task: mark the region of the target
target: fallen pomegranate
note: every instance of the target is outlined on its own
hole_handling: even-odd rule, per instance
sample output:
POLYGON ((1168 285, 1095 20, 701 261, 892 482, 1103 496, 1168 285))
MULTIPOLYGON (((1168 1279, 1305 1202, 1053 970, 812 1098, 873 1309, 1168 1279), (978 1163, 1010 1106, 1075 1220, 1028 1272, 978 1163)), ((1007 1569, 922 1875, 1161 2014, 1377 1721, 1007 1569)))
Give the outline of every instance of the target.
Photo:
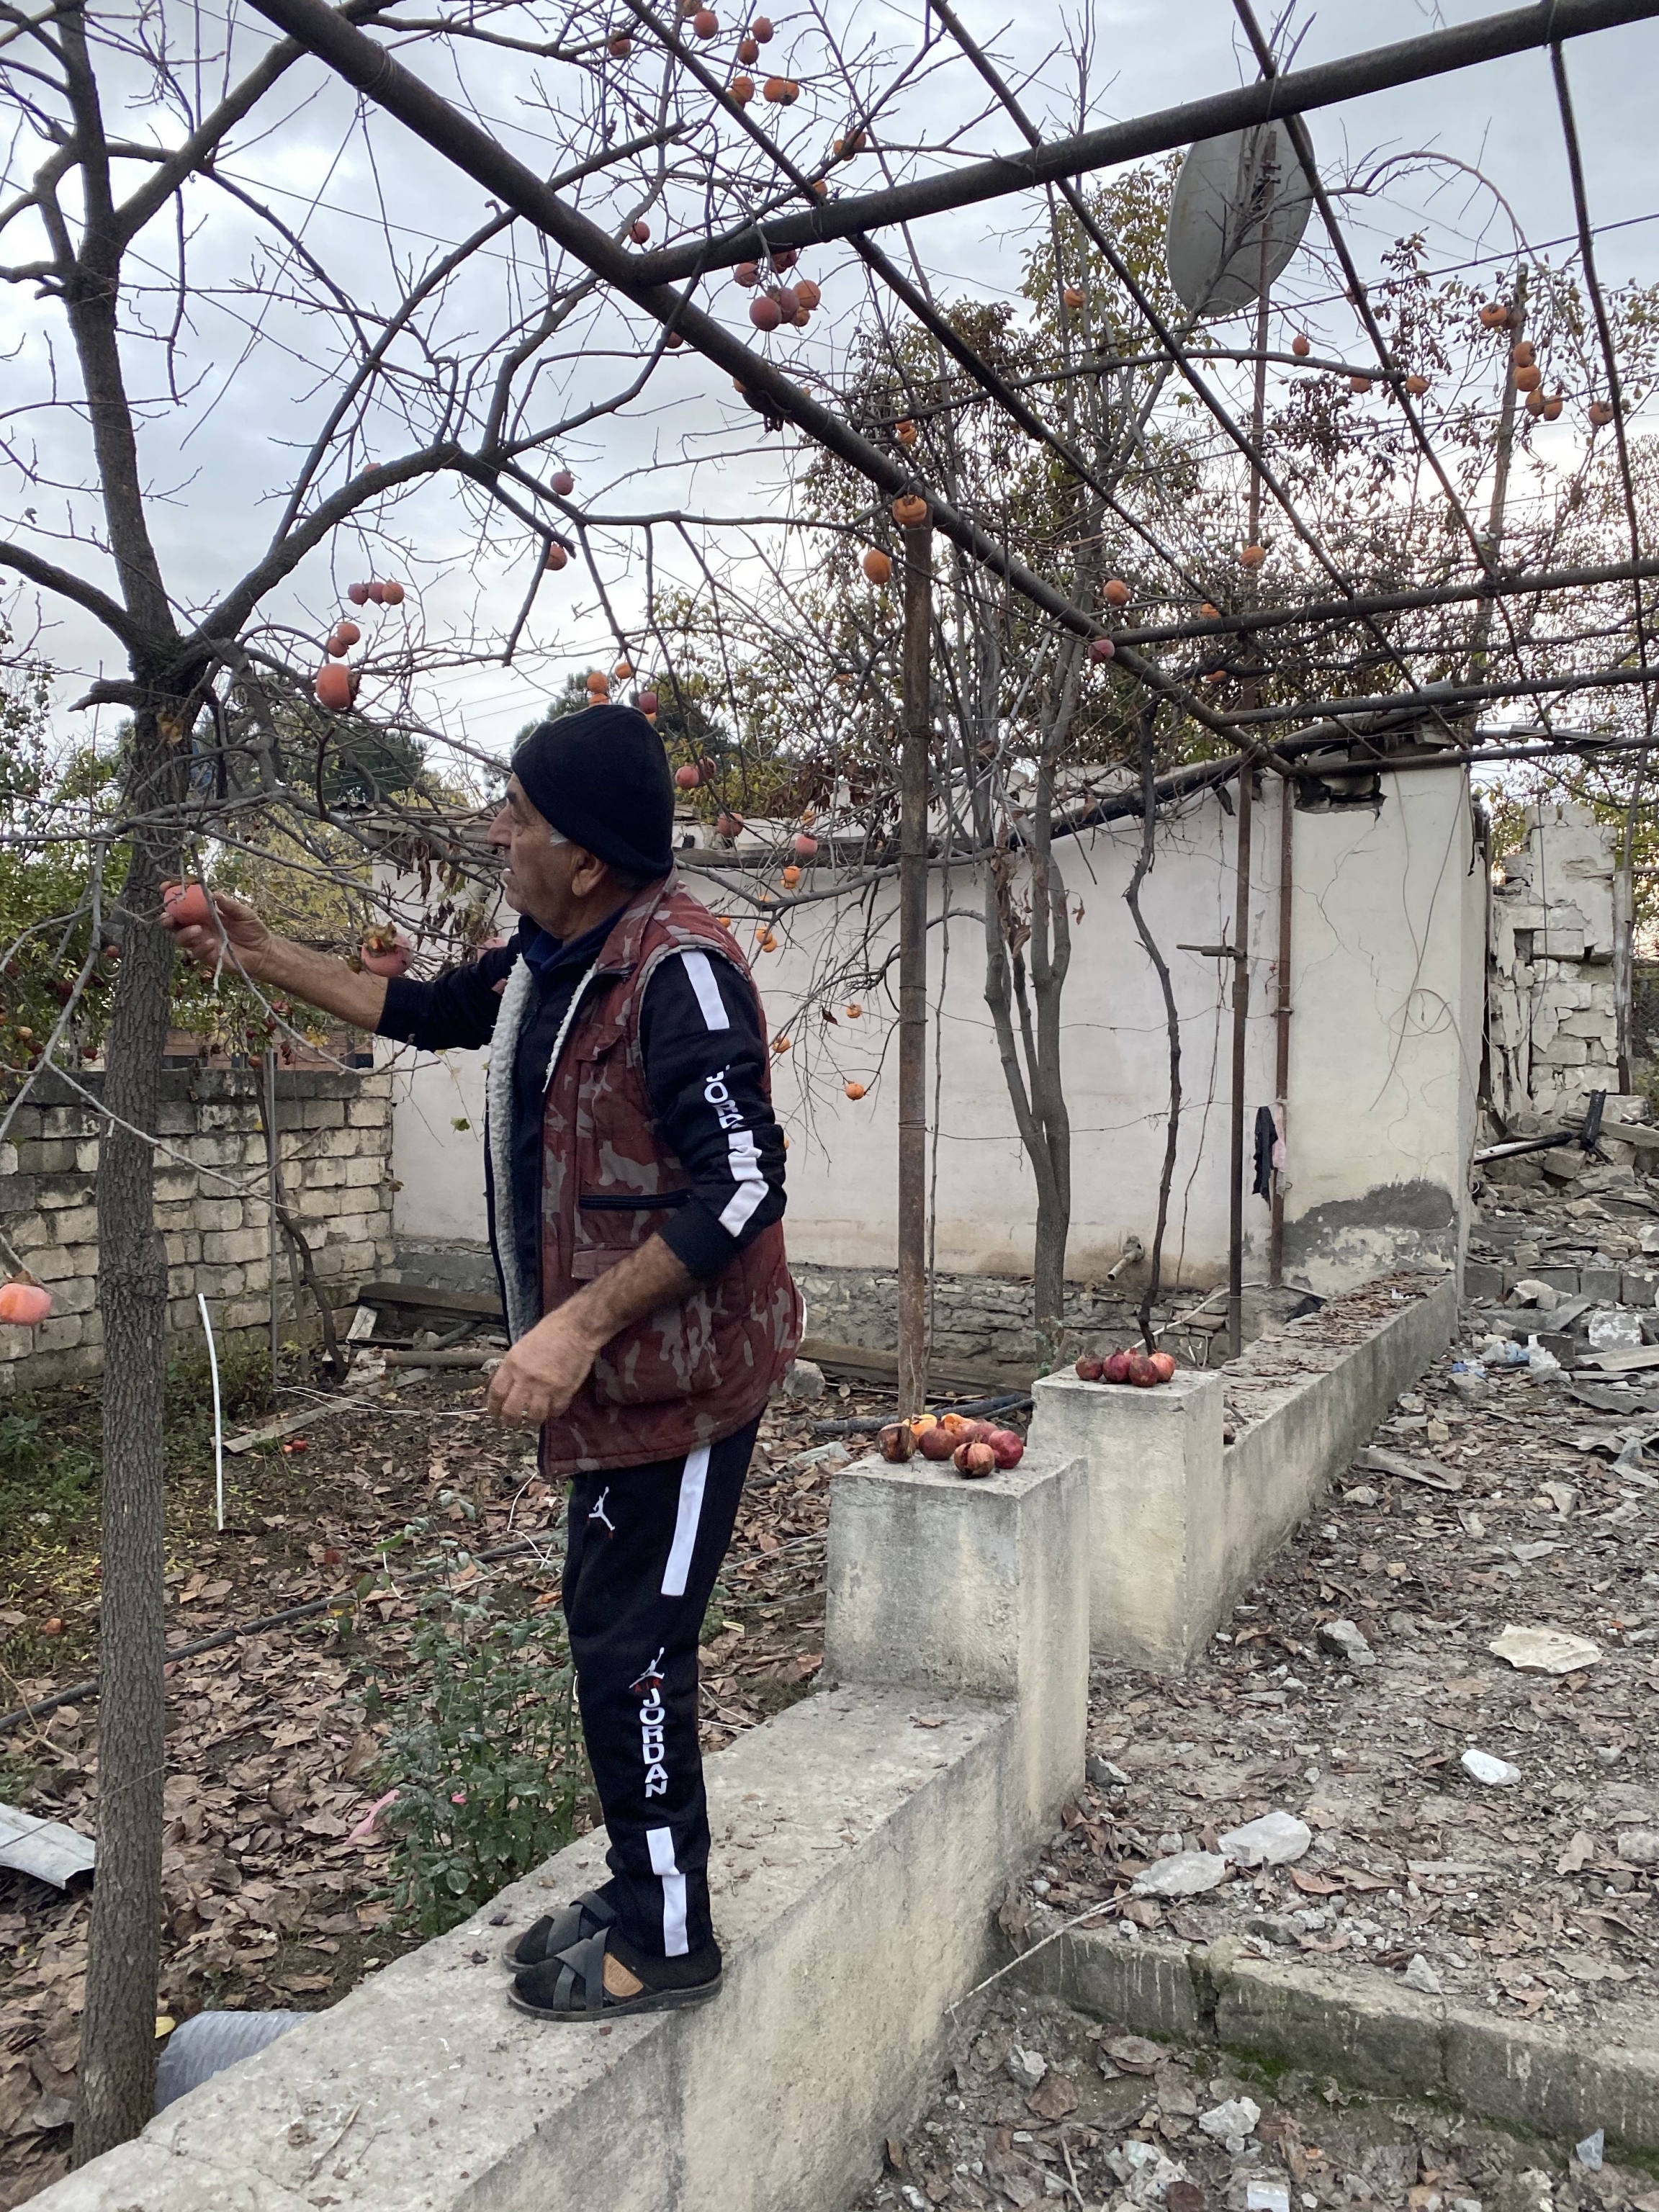
POLYGON ((1160 1378, 1151 1358, 1143 1352, 1137 1351, 1127 1355, 1127 1381, 1133 1387, 1145 1389, 1157 1386, 1160 1378))
POLYGON ((921 1433, 917 1440, 919 1450, 924 1458, 933 1462, 942 1462, 951 1458, 957 1448, 956 1441, 942 1424, 937 1424, 921 1433))
POLYGON ((170 881, 162 884, 162 906, 168 921, 176 927, 210 926, 215 921, 215 910, 204 889, 199 883, 184 884, 170 881))
POLYGON ((915 1440, 910 1423, 902 1421, 884 1425, 878 1433, 878 1447, 882 1459, 892 1463, 904 1463, 912 1457, 915 1449, 915 1440))
POLYGON ((996 1472, 999 1464, 996 1454, 990 1444, 979 1439, 961 1445, 952 1453, 952 1462, 958 1473, 968 1479, 981 1479, 996 1472))
POLYGON ((63 1633, 64 1624, 63 1617, 55 1615, 48 1618, 42 1625, 41 1633, 46 1636, 54 1637, 63 1633))
POLYGON ((1176 1363, 1173 1356, 1168 1352, 1161 1350, 1152 1352, 1149 1357, 1161 1383, 1172 1380, 1176 1371, 1176 1363))
POLYGON ((1001 1470, 1010 1469, 1018 1465, 1024 1455, 1025 1446, 1024 1438, 1012 1430, 993 1428, 985 1441, 994 1454, 998 1468, 1001 1470))
POLYGON ((1075 1372, 1079 1378, 1089 1382, 1100 1382, 1103 1378, 1103 1362, 1098 1356, 1085 1355, 1075 1363, 1075 1372))
POLYGON ((52 1293, 25 1271, 0 1285, 0 1322, 21 1326, 35 1326, 50 1317, 52 1308, 52 1293))
POLYGON ((1113 1353, 1103 1362, 1102 1380, 1111 1384, 1122 1384, 1129 1380, 1129 1369, 1133 1353, 1121 1350, 1113 1353))

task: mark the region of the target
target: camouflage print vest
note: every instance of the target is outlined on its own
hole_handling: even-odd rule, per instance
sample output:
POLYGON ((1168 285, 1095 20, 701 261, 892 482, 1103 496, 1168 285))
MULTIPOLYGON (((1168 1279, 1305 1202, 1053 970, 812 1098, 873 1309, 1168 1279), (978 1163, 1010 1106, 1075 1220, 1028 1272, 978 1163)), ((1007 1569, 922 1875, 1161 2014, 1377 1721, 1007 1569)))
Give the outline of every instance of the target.
MULTIPOLYGON (((655 1133, 638 1037, 645 989, 660 962, 691 947, 749 971, 731 936, 672 874, 644 888, 620 916, 583 991, 549 1083, 545 1105, 540 1250, 542 1311, 546 1314, 663 1229, 690 1178, 678 1159, 663 1150, 655 1133)), ((544 1473, 565 1474, 669 1459, 725 1438, 757 1416, 793 1357, 801 1332, 801 1304, 787 1267, 781 1224, 766 1227, 720 1273, 623 1330, 602 1350, 589 1379, 564 1413, 543 1428, 540 1459, 544 1473)))

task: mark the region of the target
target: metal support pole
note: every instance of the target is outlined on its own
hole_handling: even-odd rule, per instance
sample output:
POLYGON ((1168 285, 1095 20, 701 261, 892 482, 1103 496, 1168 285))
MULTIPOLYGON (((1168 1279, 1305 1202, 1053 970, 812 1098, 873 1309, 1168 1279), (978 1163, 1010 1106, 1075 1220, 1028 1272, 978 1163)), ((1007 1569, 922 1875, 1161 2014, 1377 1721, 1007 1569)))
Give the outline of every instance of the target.
POLYGON ((1237 1357, 1242 1348, 1242 1309, 1246 1091, 1246 1044, 1249 990, 1249 949, 1254 771, 1248 763, 1242 769, 1237 782, 1237 852, 1231 1042, 1228 1320, 1227 1324, 1229 1358, 1237 1357))
POLYGON ((899 1414, 902 1419, 921 1413, 925 1407, 927 1358, 927 1226, 926 1029, 928 799, 931 717, 932 527, 925 524, 904 530, 904 577, 899 927, 898 1334, 897 1348, 899 1414))
MULTIPOLYGON (((1251 886, 1254 765, 1246 760, 1238 775, 1230 1121, 1229 1272, 1227 1317, 1228 1357, 1236 1358, 1243 1348, 1242 1302, 1247 1096, 1247 1029, 1249 994, 1249 907, 1251 886)), ((1265 204, 1261 213, 1261 256, 1256 317, 1256 350, 1252 416, 1252 447, 1259 456, 1264 428, 1269 302, 1267 259, 1270 244, 1269 219, 1275 178, 1270 167, 1266 178, 1265 204)), ((1247 541, 1253 546, 1260 543, 1263 481, 1259 465, 1252 465, 1247 541)), ((1253 679, 1243 687, 1247 704, 1260 701, 1260 683, 1253 679)), ((1259 598, 1255 571, 1250 571, 1249 598, 1259 598)))
POLYGON ((278 1205, 279 1179, 276 1076, 277 1061, 276 1051, 269 1049, 264 1054, 262 1077, 264 1088, 269 1218, 269 1322, 271 1384, 276 1386, 280 1360, 279 1244, 278 1205))
MULTIPOLYGON (((1291 779, 1280 782, 1280 838, 1279 891, 1279 927, 1275 1007, 1275 1094, 1282 1133, 1288 1145, 1288 1111, 1292 933, 1294 795, 1291 779)), ((1269 1281, 1275 1287, 1282 1285, 1284 1261, 1284 1194, 1282 1176, 1275 1172, 1272 1185, 1269 1281)))

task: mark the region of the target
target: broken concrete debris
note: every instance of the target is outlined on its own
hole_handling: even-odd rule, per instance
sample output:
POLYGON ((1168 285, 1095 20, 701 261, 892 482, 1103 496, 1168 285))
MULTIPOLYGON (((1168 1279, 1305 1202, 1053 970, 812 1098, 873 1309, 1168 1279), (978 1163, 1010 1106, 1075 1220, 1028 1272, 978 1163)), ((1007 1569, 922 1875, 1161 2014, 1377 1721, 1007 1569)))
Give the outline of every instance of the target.
POLYGON ((1472 1746, 1462 1754, 1460 1765, 1475 1780, 1489 1787, 1512 1787, 1522 1780, 1522 1771, 1518 1766, 1472 1746))
POLYGON ((1221 1851, 1232 1862, 1248 1869, 1288 1864, 1302 1858, 1311 1845, 1314 1832, 1304 1820, 1276 1809, 1219 1837, 1221 1851))
POLYGON ((1134 1896, 1171 1899, 1195 1896, 1213 1888, 1226 1878, 1230 1864, 1225 1857, 1217 1853, 1182 1850, 1157 1860, 1136 1877, 1132 1886, 1134 1896))
POLYGON ((1016 2087, 1030 2092, 1038 2088, 1048 2071, 1047 2059, 1040 2054, 1016 2045, 1009 2050, 1005 2063, 1005 2071, 1016 2087))
POLYGON ((1320 1648, 1344 1660, 1350 1666, 1357 1668, 1370 1668, 1376 1663, 1374 1651, 1364 1633, 1352 1620, 1340 1619, 1322 1623, 1316 1632, 1316 1641, 1320 1648))
MULTIPOLYGON (((1506 1625, 1501 1635, 1488 1644, 1488 1650, 1521 1671, 1535 1671, 1555 1676, 1567 1675, 1597 1663, 1601 1657, 1601 1648, 1589 1639, 1555 1629, 1506 1625)), ((1553 1493, 1557 1510, 1565 1518, 1571 1511, 1572 1494, 1565 1484, 1542 1486, 1553 1493)))
POLYGON ((1255 2132, 1261 2118, 1261 2107, 1249 2097, 1241 2096, 1229 2100, 1199 2115, 1197 2124, 1201 2132, 1228 2145, 1236 2154, 1243 2149, 1244 2142, 1255 2132))
POLYGON ((1435 1996, 1443 1995, 1443 1986, 1438 1976, 1421 1952, 1413 1954, 1401 1978, 1406 1985, 1423 1994, 1435 1996))

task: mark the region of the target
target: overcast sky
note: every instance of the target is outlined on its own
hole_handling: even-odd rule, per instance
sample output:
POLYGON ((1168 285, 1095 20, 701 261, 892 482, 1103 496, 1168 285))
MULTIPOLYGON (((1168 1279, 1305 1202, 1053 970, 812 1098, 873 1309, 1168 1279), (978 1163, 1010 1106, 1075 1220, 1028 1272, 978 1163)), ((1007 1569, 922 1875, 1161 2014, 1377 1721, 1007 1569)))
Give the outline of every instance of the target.
MULTIPOLYGON (((304 304, 224 289, 246 270, 247 218, 204 189, 190 199, 202 294, 191 303, 180 347, 185 404, 147 414, 143 448, 165 572, 179 597, 200 606, 256 554, 276 519, 272 501, 321 420, 328 396, 305 363, 304 304)), ((483 217, 485 197, 382 117, 372 125, 373 166, 361 136, 340 148, 349 102, 308 62, 294 73, 241 137, 234 167, 299 220, 338 276, 378 301, 388 294, 387 250, 416 264, 483 217)), ((1313 115, 1310 125, 1328 175, 1370 151, 1437 150, 1485 169, 1537 246, 1572 231, 1571 204, 1547 55, 1539 52, 1313 115)), ((569 441, 580 489, 612 510, 681 501, 730 515, 777 513, 785 496, 776 447, 759 454, 724 376, 686 352, 668 361, 644 402, 569 441)), ((1659 68, 1659 27, 1650 23, 1573 41, 1567 49, 1596 224, 1606 282, 1659 278, 1659 142, 1650 112, 1659 68)), ((1091 121, 1125 117, 1231 88, 1251 74, 1224 0, 1100 0, 1091 21, 1099 64, 1091 121)), ((607 647, 591 591, 574 567, 544 591, 521 668, 456 671, 430 685, 422 702, 432 719, 497 748, 568 673, 607 647)), ((478 562, 451 491, 433 489, 398 506, 394 533, 411 548, 410 617, 441 637, 517 599, 526 576, 522 544, 478 562)), ((1349 231, 1365 265, 1401 231, 1425 227, 1436 266, 1508 252, 1509 228, 1488 195, 1449 184, 1432 196, 1420 178, 1391 200, 1348 206, 1349 231)), ((940 290, 1013 295, 1029 210, 993 206, 933 220, 915 234, 940 290)), ((1470 4, 1431 10, 1382 0, 1342 0, 1300 17, 1299 66, 1490 12, 1470 4)), ((582 139, 555 145, 526 68, 469 62, 471 96, 525 159, 550 170, 582 139)), ((40 396, 64 343, 56 311, 15 288, 0 303, 0 335, 19 349, 7 392, 40 396)), ((834 372, 863 283, 844 250, 810 258, 827 298, 817 330, 780 354, 834 372)), ((963 17, 1014 68, 1030 69, 1061 33, 1058 0, 1007 9, 965 0, 963 17)), ((331 620, 340 587, 371 560, 348 544, 307 563, 271 606, 306 639, 331 620)), ((603 307, 580 329, 582 354, 564 370, 566 398, 615 386, 644 325, 603 307)), ((55 609, 45 647, 74 687, 117 657, 89 620, 55 609)), ((933 82, 908 111, 916 134, 931 137, 979 104, 962 68, 933 82)), ((862 1, 839 21, 896 53, 915 45, 916 11, 862 1)), ((455 329, 501 319, 506 254, 480 263, 456 307, 455 329)), ((50 474, 78 475, 79 427, 49 410, 26 421, 50 474)), ((61 489, 24 493, 5 485, 6 523, 28 504, 50 533, 73 502, 61 489)), ((1012 147, 1012 129, 988 119, 968 134, 969 151, 1012 147)), ((447 92, 455 88, 441 56, 416 45, 410 62, 447 92)), ((1071 94, 1056 69, 1046 106, 1057 128, 1071 94)), ((169 247, 170 223, 143 241, 159 272, 169 247)), ((618 565, 617 604, 631 615, 637 591, 618 565)), ((713 303, 742 321, 730 284, 712 289, 713 303)), ((146 128, 142 87, 122 128, 146 128)), ((1309 270, 1291 268, 1285 292, 1307 291, 1309 270)))

